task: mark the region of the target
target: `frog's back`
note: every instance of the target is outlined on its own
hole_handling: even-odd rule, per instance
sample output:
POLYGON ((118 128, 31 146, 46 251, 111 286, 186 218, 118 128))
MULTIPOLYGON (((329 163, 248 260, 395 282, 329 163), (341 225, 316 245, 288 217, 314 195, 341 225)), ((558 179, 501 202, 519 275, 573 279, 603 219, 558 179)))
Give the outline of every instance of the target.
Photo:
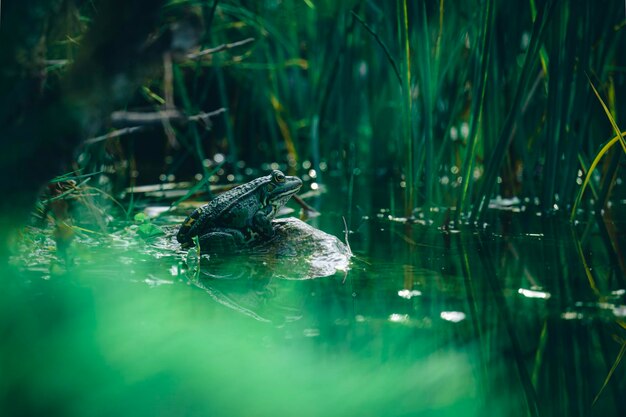
POLYGON ((201 232, 214 226, 224 225, 237 226, 244 226, 240 223, 250 216, 251 211, 258 209, 255 203, 256 199, 254 194, 263 183, 267 181, 264 177, 262 177, 236 187, 217 196, 206 205, 194 210, 183 223, 177 235, 177 240, 182 244, 191 242, 192 237, 201 234, 201 232))

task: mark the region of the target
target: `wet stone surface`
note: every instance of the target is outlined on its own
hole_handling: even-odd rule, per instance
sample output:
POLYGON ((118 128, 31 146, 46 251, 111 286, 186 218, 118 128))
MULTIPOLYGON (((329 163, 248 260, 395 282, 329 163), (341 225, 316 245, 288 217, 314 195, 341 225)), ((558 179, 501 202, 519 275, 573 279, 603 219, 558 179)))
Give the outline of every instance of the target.
MULTIPOLYGON (((336 237, 313 227, 302 221, 294 218, 285 218, 273 221, 276 233, 270 240, 257 242, 254 246, 241 249, 235 253, 224 253, 204 255, 200 258, 200 275, 213 278, 236 278, 244 275, 248 277, 261 276, 288 279, 309 279, 329 276, 339 272, 345 273, 349 267, 349 262, 352 255, 348 247, 336 237)), ((192 270, 197 267, 197 263, 195 249, 191 249, 187 257, 188 267, 192 270)))

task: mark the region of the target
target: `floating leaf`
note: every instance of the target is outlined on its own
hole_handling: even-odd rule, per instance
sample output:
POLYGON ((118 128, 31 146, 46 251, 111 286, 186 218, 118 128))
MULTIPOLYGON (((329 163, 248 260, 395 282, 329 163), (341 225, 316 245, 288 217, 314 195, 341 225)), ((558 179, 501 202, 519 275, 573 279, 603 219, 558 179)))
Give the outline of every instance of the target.
POLYGON ((160 227, 155 225, 151 223, 145 223, 140 225, 138 229, 138 233, 141 237, 145 238, 149 238, 162 235, 164 234, 164 232, 160 227))
POLYGON ((134 221, 137 223, 145 223, 148 219, 145 213, 141 212, 139 213, 137 213, 134 217, 134 221))

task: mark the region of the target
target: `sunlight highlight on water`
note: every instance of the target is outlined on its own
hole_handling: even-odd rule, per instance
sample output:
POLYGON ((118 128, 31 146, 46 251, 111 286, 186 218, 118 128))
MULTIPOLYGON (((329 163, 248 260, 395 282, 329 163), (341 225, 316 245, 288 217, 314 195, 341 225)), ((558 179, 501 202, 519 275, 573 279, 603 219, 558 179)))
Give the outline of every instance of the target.
POLYGON ((407 314, 402 314, 392 313, 388 318, 389 321, 399 323, 407 323, 409 320, 409 315, 407 314))
POLYGON ((404 289, 399 291, 398 292, 398 296, 399 296, 406 299, 410 299, 413 297, 419 296, 423 294, 420 291, 416 290, 410 290, 404 289))
POLYGON ((551 294, 547 292, 537 290, 533 290, 521 288, 518 291, 518 293, 528 298, 530 298, 549 299, 551 296, 551 294))
POLYGON ((466 317, 465 313, 458 311, 443 311, 440 313, 440 317, 444 320, 449 321, 455 323, 457 323, 464 320, 466 317))
MULTIPOLYGON (((604 382, 621 346, 613 338, 626 314, 625 291, 619 268, 602 250, 603 242, 592 229, 581 251, 572 242, 569 224, 562 232, 554 218, 527 216, 524 221, 510 220, 511 212, 498 210, 502 218, 488 218, 484 228, 467 230, 457 223, 456 234, 441 225, 450 223, 445 209, 415 212, 421 219, 396 217, 387 209, 378 216, 364 216, 350 234, 354 258, 333 238, 311 246, 311 239, 298 240, 295 247, 273 247, 272 251, 224 256, 198 255, 194 250, 182 251, 173 239, 177 224, 162 226, 167 234, 149 240, 138 236, 136 227, 122 227, 111 239, 100 241, 79 235, 74 243, 75 264, 68 272, 58 271, 53 239, 26 236, 33 243, 12 261, 28 277, 24 285, 43 310, 51 299, 40 295, 68 293, 72 303, 70 317, 93 317, 93 323, 80 321, 68 325, 53 344, 37 343, 48 358, 57 345, 65 348, 59 355, 82 347, 80 340, 95 333, 99 346, 84 345, 99 356, 90 360, 116 364, 125 378, 143 381, 167 369, 167 383, 180 392, 193 392, 194 387, 222 388, 230 393, 223 395, 224 403, 237 399, 244 385, 247 395, 268 406, 260 415, 276 415, 274 405, 305 392, 311 395, 310 415, 336 415, 338 405, 349 401, 341 415, 362 416, 364 401, 370 401, 374 415, 396 416, 417 415, 439 403, 443 416, 490 415, 527 416, 526 393, 530 389, 549 406, 554 395, 570 395, 562 386, 557 393, 545 391, 545 374, 564 373, 566 378, 587 384, 584 392, 570 394, 590 404, 604 382), (381 390, 392 381, 419 395, 412 396, 381 390), (364 381, 377 383, 366 396, 354 394, 364 381), (338 403, 325 409, 318 399, 336 393, 338 403), (523 386, 521 369, 537 375, 523 386), (95 298, 96 307, 85 305, 84 294, 95 298), (574 346, 566 363, 562 346, 574 346), (468 403, 478 406, 476 413, 465 411, 468 403), (574 355, 583 351, 585 368, 577 367, 583 359, 574 355), (397 401, 408 404, 404 410, 394 408, 397 401), (351 374, 354 384, 340 385, 351 374), (495 398, 506 398, 491 409, 495 398), (455 390, 445 384, 458 380, 455 390), (77 335, 65 341, 65 334, 77 335), (344 377, 337 379, 338 368, 344 377)), ((343 238, 343 220, 324 215, 297 229, 306 232, 311 225, 343 238)), ((103 377, 98 394, 109 400, 111 386, 118 383, 103 377)), ((612 395, 608 389, 600 399, 610 411, 612 395)), ((210 405, 220 399, 200 389, 210 405)), ((157 382, 151 389, 164 390, 166 386, 157 382)))

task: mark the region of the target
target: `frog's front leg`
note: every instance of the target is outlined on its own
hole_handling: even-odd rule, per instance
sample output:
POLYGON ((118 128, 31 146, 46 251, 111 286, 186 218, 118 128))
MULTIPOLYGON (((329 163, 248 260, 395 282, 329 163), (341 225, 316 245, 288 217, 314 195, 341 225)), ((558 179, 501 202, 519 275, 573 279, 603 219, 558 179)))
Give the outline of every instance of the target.
POLYGON ((212 229, 203 234, 198 237, 200 246, 201 252, 230 252, 235 250, 242 246, 244 242, 244 235, 240 230, 228 228, 221 228, 219 229, 212 229))
POLYGON ((275 232, 274 228, 271 221, 271 215, 272 206, 268 206, 256 212, 252 219, 252 226, 253 230, 265 238, 269 238, 274 236, 275 232))

